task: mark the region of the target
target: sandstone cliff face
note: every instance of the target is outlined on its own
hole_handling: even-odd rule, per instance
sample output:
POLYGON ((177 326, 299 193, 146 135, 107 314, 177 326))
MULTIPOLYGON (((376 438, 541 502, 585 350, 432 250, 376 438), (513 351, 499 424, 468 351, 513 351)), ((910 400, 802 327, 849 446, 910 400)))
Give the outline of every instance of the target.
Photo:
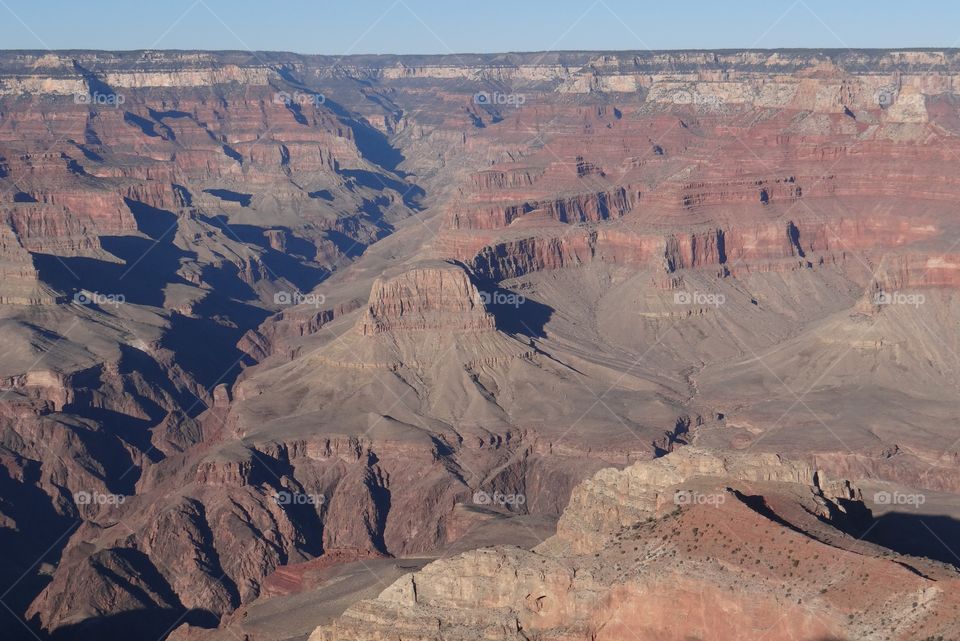
POLYGON ((494 317, 486 311, 481 293, 469 279, 467 272, 456 266, 441 263, 437 265, 422 266, 387 280, 378 279, 373 285, 369 304, 356 329, 364 335, 395 331, 407 332, 414 331, 466 330, 471 331, 493 330, 495 325, 494 317))
POLYGON ((451 217, 451 226, 455 229, 496 229, 509 226, 520 217, 531 214, 565 223, 593 222, 622 217, 633 207, 625 188, 616 188, 612 191, 577 195, 565 198, 543 200, 531 199, 520 204, 499 205, 495 204, 474 204, 469 211, 453 213, 451 217))
MULTIPOLYGON (((846 481, 826 482, 824 473, 804 462, 787 461, 775 454, 713 454, 690 446, 648 463, 639 463, 622 470, 609 469, 603 470, 577 487, 558 524, 557 539, 579 554, 589 554, 605 548, 618 533, 636 523, 672 511, 676 506, 676 487, 701 476, 751 482, 784 483, 808 486, 824 501, 839 499, 846 501, 860 498, 858 492, 846 481)), ((823 509, 822 516, 830 517, 829 510, 823 509)))

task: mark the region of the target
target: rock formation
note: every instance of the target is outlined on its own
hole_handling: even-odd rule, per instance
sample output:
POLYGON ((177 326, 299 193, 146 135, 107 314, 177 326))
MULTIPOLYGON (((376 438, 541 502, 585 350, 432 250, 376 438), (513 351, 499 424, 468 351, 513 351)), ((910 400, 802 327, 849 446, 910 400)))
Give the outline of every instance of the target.
POLYGON ((576 489, 555 536, 531 551, 508 546, 479 549, 435 562, 394 582, 375 598, 351 605, 335 623, 315 629, 310 640, 557 639, 785 639, 950 638, 957 633, 955 586, 960 578, 955 568, 890 554, 843 531, 856 528, 862 506, 848 481, 825 482, 809 465, 766 455, 718 456, 690 447, 651 462, 638 463, 623 470, 604 469, 576 489))
MULTIPOLYGON (((436 556, 512 539, 499 526, 536 522, 538 535, 559 518, 556 538, 534 550, 478 550, 432 565, 344 615, 372 639, 400 630, 412 638, 434 638, 439 617, 445 638, 617 638, 625 629, 665 638, 730 636, 750 622, 772 629, 771 638, 949 638, 951 572, 924 561, 853 541, 844 511, 861 497, 837 478, 937 499, 939 514, 957 516, 957 317, 960 253, 955 246, 960 126, 955 97, 957 51, 562 52, 542 54, 326 57, 264 52, 9 52, 0 54, 0 328, 5 357, 0 370, 0 533, 10 553, 0 569, 13 613, 1 628, 61 638, 231 634, 247 612, 329 596, 340 579, 368 598, 376 587, 357 578, 366 562, 394 580, 436 556), (725 496, 723 506, 690 505, 673 515, 670 492, 687 484, 725 496), (717 607, 735 613, 724 623, 691 614, 717 607), (673 603, 693 604, 688 619, 663 619, 673 603), (756 532, 792 542, 769 549, 756 532), (712 531, 709 553, 691 532, 712 531), (864 572, 878 579, 877 591, 861 589, 864 572), (404 615, 386 611, 414 600, 404 615)), ((909 548, 949 562, 936 540, 909 548)), ((342 594, 323 613, 329 620, 349 606, 342 594)))

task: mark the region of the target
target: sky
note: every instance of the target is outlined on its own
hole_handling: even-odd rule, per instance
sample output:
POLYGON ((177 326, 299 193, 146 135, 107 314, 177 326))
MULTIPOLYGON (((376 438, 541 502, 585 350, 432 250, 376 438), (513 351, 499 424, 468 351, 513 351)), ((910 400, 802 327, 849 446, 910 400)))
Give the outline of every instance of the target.
POLYGON ((0 0, 0 49, 206 49, 269 50, 336 55, 371 53, 421 54, 561 50, 631 50, 747 48, 856 48, 947 47, 960 45, 960 2, 935 0, 904 1, 878 0, 713 0, 487 0, 480 2, 445 0, 168 0, 149 3, 139 0, 0 0))

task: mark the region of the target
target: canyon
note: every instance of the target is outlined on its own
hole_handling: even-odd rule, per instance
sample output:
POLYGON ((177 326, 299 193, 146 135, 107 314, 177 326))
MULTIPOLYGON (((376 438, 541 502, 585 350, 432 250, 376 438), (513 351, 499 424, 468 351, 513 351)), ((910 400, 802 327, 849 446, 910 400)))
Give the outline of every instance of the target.
POLYGON ((960 528, 959 315, 960 100, 956 50, 748 50, 326 57, 269 52, 0 52, 0 341, 0 535, 9 551, 0 562, 1 627, 13 638, 310 641, 399 639, 947 639, 957 637, 957 557, 951 546, 960 528))

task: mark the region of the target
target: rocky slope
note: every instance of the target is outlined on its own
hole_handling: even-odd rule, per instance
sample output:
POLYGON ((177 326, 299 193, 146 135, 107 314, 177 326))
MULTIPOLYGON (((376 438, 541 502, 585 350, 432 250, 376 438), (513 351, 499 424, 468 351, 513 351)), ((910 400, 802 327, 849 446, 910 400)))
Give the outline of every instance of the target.
MULTIPOLYGON (((700 472, 752 484, 779 480, 814 486, 827 504, 841 494, 810 473, 949 495, 958 491, 956 420, 958 229, 952 207, 960 193, 952 163, 960 154, 954 51, 596 52, 419 57, 355 56, 339 59, 278 53, 78 52, 0 53, 0 326, 7 355, 0 372, 0 535, 13 551, 0 565, 16 630, 67 639, 136 631, 159 638, 184 623, 203 630, 273 596, 270 585, 315 564, 332 567, 470 547, 473 509, 492 508, 504 518, 557 519, 579 482, 610 466, 687 479, 665 462, 630 468, 692 443, 719 452, 750 450, 759 463, 793 477, 759 478, 751 463, 720 457, 700 472)), ((610 471, 587 484, 622 507, 571 519, 585 500, 580 489, 558 527, 565 555, 608 554, 629 507, 656 517, 644 527, 686 553, 684 515, 728 514, 740 536, 770 517, 733 493, 719 513, 695 507, 669 519, 645 504, 650 478, 598 490, 610 471)), ((570 592, 571 608, 601 608, 593 598, 625 602, 654 585, 607 574, 570 592)), ((788 617, 778 634, 867 635, 842 619, 854 604, 829 593, 826 622, 788 617)), ((705 561, 672 601, 698 588, 719 604, 727 581, 746 579, 728 558, 721 572, 705 561)), ((767 622, 783 593, 764 589, 783 576, 767 560, 758 605, 730 601, 741 616, 767 622)), ((527 626, 578 639, 600 621, 581 614, 527 626)), ((463 567, 525 566, 537 553, 479 552, 463 567)), ((453 617, 486 619, 466 599, 453 617)), ((825 507, 805 489, 798 501, 816 514, 825 507)), ((490 617, 494 638, 518 623, 490 617)), ((701 634, 661 623, 657 634, 701 634)), ((812 577, 794 591, 818 599, 812 577)), ((944 633, 918 614, 923 634, 944 633)))
POLYGON ((865 510, 854 487, 844 481, 829 481, 809 466, 770 455, 721 457, 693 448, 684 448, 656 461, 635 464, 623 470, 605 469, 578 487, 561 519, 557 535, 530 551, 508 546, 479 549, 433 563, 394 582, 377 597, 349 607, 336 622, 313 631, 310 641, 397 639, 691 639, 897 639, 952 638, 957 632, 955 587, 960 576, 954 568, 887 552, 850 536, 862 526, 865 510))

